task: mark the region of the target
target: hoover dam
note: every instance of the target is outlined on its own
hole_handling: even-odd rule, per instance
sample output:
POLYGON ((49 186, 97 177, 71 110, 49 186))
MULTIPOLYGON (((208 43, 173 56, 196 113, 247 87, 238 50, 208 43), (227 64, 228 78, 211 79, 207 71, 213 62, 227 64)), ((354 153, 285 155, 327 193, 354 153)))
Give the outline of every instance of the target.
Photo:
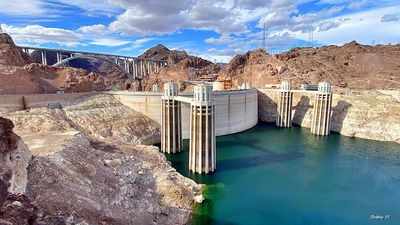
POLYGON ((398 42, 400 8, 396 2, 302 2, 216 1, 183 1, 175 2, 139 1, 53 1, 39 0, 0 3, 0 224, 27 225, 47 224, 108 225, 188 224, 199 225, 323 225, 353 225, 400 224, 400 62, 400 46, 398 42))

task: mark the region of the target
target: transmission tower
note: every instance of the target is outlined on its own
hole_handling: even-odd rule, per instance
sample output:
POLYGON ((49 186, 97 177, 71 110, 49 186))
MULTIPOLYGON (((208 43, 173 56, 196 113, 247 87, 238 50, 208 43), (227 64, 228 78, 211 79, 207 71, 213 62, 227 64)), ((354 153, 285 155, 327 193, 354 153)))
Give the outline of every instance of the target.
POLYGON ((264 21, 263 26, 263 35, 262 44, 262 48, 265 52, 266 50, 266 24, 264 21))
POLYGON ((308 41, 309 43, 308 42, 309 47, 313 47, 314 40, 312 39, 314 39, 313 34, 314 29, 313 22, 312 20, 311 24, 311 28, 310 28, 308 41))

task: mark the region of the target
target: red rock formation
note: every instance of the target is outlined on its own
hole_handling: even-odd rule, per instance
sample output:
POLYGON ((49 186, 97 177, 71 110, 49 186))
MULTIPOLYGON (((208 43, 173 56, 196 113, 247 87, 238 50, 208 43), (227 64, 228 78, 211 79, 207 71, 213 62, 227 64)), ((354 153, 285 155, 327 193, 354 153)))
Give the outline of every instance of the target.
POLYGON ((258 87, 262 87, 266 84, 272 84, 279 83, 284 79, 291 79, 294 86, 299 86, 303 83, 317 83, 321 81, 328 81, 338 86, 343 87, 367 89, 371 89, 400 88, 400 64, 398 60, 400 57, 400 45, 384 45, 372 46, 360 45, 354 41, 341 46, 326 46, 319 48, 296 48, 284 53, 272 56, 260 50, 251 51, 243 55, 236 56, 229 64, 226 68, 221 71, 219 75, 221 80, 231 77, 235 85, 239 85, 244 82, 249 82, 258 87))
POLYGON ((143 58, 157 60, 167 60, 169 56, 171 51, 166 47, 163 45, 160 44, 151 48, 141 55, 140 54, 139 58, 143 58))
POLYGON ((23 53, 19 48, 17 48, 12 39, 8 34, 4 33, 0 34, 0 64, 12 66, 23 66, 28 63, 32 62, 27 54, 23 53))
MULTIPOLYGON (((204 76, 214 75, 218 73, 220 69, 217 65, 207 60, 197 57, 188 55, 185 51, 179 51, 173 50, 175 51, 168 51, 166 59, 168 64, 168 66, 160 70, 159 72, 153 73, 143 79, 142 82, 143 90, 148 91, 152 90, 152 85, 155 84, 159 85, 159 89, 162 90, 163 88, 163 83, 173 80, 180 84, 180 91, 191 91, 193 87, 184 81, 195 80, 200 80, 204 76)), ((153 54, 145 52, 147 53, 142 54, 146 56, 153 54)), ((165 53, 164 51, 162 58, 165 58, 165 53)), ((147 51, 153 52, 153 50, 151 49, 147 51)), ((154 55, 153 55, 153 57, 159 57, 154 55)))

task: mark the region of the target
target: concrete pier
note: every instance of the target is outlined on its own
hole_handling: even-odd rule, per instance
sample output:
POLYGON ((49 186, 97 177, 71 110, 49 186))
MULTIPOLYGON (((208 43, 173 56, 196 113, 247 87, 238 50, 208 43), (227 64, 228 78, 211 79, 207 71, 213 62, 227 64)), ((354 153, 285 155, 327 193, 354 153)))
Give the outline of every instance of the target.
POLYGON ((182 136, 181 113, 181 102, 174 100, 174 96, 178 96, 178 85, 172 82, 164 83, 164 94, 162 97, 162 105, 161 142, 161 151, 165 153, 173 153, 180 152, 182 148, 182 136))
POLYGON ((291 90, 291 85, 290 81, 283 81, 281 84, 279 94, 277 106, 277 110, 276 125, 279 127, 291 127, 292 123, 292 105, 293 93, 291 90))
POLYGON ((314 104, 313 115, 311 129, 311 133, 314 134, 324 136, 329 135, 330 132, 331 120, 332 95, 330 83, 324 82, 320 82, 318 85, 318 91, 315 95, 314 104))
POLYGON ((216 145, 215 122, 215 102, 212 96, 212 87, 201 84, 194 87, 194 98, 191 103, 190 126, 190 136, 189 159, 189 171, 200 173, 206 173, 213 172, 216 168, 216 145))
POLYGON ((46 51, 41 51, 41 60, 43 65, 47 65, 47 56, 46 51))

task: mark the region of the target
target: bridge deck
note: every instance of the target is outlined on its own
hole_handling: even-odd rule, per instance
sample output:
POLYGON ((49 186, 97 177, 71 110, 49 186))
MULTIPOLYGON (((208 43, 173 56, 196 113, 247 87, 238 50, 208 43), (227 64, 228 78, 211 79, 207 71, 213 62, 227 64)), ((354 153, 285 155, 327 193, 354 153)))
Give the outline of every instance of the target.
POLYGON ((152 59, 135 57, 129 56, 118 55, 112 54, 100 53, 81 51, 71 50, 59 49, 45 48, 35 47, 21 46, 17 46, 18 48, 25 49, 43 51, 49 51, 65 53, 71 53, 87 55, 92 55, 109 57, 124 58, 138 60, 143 60, 155 62, 168 62, 165 60, 156 60, 152 59))

